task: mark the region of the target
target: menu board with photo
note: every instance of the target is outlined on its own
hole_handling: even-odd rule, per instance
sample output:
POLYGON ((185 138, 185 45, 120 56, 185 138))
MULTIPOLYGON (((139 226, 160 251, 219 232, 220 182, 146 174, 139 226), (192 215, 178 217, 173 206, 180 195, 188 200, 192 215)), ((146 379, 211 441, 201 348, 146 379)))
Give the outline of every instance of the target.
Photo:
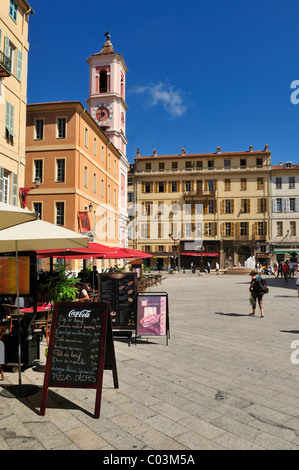
POLYGON ((112 326, 112 329, 135 330, 136 328, 136 316, 137 312, 136 307, 138 285, 137 274, 131 272, 129 273, 103 273, 98 275, 99 283, 98 289, 100 297, 100 301, 108 301, 110 304, 110 310, 112 326))
POLYGON ((156 293, 152 293, 148 295, 144 294, 138 294, 137 309, 137 335, 146 336, 146 335, 161 336, 167 335, 169 330, 168 321, 168 299, 167 294, 156 293))

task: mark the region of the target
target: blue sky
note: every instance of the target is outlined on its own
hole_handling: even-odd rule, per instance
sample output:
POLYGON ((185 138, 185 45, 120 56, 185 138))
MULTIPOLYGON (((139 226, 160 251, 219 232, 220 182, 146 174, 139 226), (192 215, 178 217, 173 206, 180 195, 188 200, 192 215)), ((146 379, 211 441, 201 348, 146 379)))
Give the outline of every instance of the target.
POLYGON ((132 0, 107 2, 92 0, 84 3, 80 0, 28 0, 35 12, 29 19, 29 34, 28 103, 67 100, 79 100, 85 107, 89 85, 89 69, 86 60, 92 54, 100 51, 105 41, 104 34, 109 27, 114 50, 122 55, 128 67, 126 97, 128 107, 126 125, 128 161, 133 162, 138 147, 143 155, 151 155, 154 149, 161 155, 179 154, 184 146, 187 153, 214 153, 219 145, 224 152, 247 150, 251 144, 254 150, 263 149, 267 143, 272 154, 272 164, 288 161, 299 163, 299 104, 292 104, 291 94, 295 103, 299 100, 299 59, 299 2, 295 0, 161 0, 132 0))

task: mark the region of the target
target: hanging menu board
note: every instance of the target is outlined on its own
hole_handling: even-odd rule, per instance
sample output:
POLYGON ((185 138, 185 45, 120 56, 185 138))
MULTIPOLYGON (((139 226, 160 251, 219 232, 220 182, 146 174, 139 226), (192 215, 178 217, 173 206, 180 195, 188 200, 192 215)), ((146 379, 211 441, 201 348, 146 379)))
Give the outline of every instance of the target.
POLYGON ((98 275, 99 283, 98 289, 101 302, 102 301, 108 301, 110 304, 110 310, 112 326, 112 329, 132 330, 136 329, 137 302, 138 284, 137 274, 131 272, 129 273, 104 273, 98 275))
POLYGON ((112 370, 114 381, 114 387, 118 389, 118 383, 114 347, 111 324, 109 303, 105 302, 56 302, 54 307, 49 346, 48 350, 40 414, 45 415, 48 387, 92 388, 97 389, 95 411, 95 418, 99 418, 103 375, 104 368, 112 370))

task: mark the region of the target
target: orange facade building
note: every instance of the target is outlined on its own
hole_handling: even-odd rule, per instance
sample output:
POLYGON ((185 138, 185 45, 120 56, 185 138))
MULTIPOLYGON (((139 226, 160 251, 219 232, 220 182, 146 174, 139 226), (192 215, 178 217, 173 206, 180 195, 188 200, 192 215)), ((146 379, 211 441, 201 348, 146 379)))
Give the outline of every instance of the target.
POLYGON ((21 197, 24 205, 30 209, 40 213, 41 219, 77 232, 83 232, 89 236, 90 240, 110 246, 118 246, 119 182, 119 163, 122 156, 79 101, 64 101, 27 105, 26 154, 25 187, 20 189, 21 197))

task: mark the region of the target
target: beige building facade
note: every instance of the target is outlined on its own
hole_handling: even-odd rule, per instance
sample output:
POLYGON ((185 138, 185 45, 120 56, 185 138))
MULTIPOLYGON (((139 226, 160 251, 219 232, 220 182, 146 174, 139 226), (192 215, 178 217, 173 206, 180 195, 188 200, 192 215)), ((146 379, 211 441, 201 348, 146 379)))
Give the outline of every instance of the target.
POLYGON ((25 143, 26 121, 27 81, 27 67, 29 46, 28 39, 28 30, 29 16, 34 12, 26 0, 1 0, 0 5, 0 130, 0 201, 15 205, 20 205, 19 196, 19 188, 24 185, 25 165, 25 143))
POLYGON ((271 154, 266 144, 264 150, 256 151, 250 146, 248 151, 234 152, 224 152, 218 147, 216 153, 202 154, 186 154, 184 150, 178 155, 158 155, 155 151, 153 156, 143 156, 138 152, 135 159, 135 163, 131 166, 128 179, 128 206, 130 219, 129 246, 153 253, 156 257, 154 262, 160 267, 166 267, 175 263, 183 267, 190 267, 191 262, 202 267, 209 263, 214 268, 217 262, 223 267, 242 265, 249 257, 254 256, 265 261, 270 257, 271 226, 270 221, 270 188, 271 154))

